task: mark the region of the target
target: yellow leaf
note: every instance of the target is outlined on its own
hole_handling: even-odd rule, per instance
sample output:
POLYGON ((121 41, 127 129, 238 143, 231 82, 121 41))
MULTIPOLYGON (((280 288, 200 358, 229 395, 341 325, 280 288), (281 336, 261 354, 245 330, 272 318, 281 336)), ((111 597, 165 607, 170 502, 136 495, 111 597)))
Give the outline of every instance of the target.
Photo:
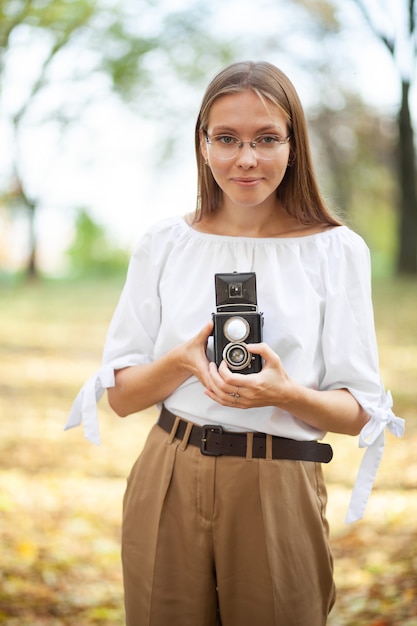
POLYGON ((25 540, 19 543, 17 547, 18 553, 20 557, 26 560, 31 561, 35 560, 38 554, 38 548, 33 542, 25 540))

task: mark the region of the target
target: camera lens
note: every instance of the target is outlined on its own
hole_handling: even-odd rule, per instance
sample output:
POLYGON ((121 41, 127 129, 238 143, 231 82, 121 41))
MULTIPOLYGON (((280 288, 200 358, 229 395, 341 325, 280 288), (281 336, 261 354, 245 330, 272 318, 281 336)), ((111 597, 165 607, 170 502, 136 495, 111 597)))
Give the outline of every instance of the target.
POLYGON ((235 316, 228 318, 224 325, 223 331, 226 338, 230 341, 241 341, 245 340, 248 336, 250 331, 250 327, 248 322, 242 317, 238 316, 235 316))
POLYGON ((226 362, 231 369, 236 370, 240 370, 245 368, 250 364, 252 355, 247 349, 245 344, 233 343, 229 343, 225 348, 223 352, 223 357, 226 362))
POLYGON ((235 346, 228 354, 228 356, 231 363, 235 365, 241 365, 242 362, 244 362, 246 356, 244 351, 241 347, 237 348, 235 346))

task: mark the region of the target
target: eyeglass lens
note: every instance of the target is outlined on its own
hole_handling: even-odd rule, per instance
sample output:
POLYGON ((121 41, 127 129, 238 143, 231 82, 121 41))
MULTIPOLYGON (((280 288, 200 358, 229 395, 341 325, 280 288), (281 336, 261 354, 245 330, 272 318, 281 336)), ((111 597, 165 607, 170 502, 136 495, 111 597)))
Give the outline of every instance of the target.
POLYGON ((283 140, 272 137, 262 137, 249 141, 243 142, 234 138, 227 138, 221 137, 207 138, 207 142, 210 146, 213 157, 221 159, 232 159, 236 157, 243 148, 244 144, 248 144, 258 157, 264 159, 271 159, 275 158, 285 144, 290 138, 283 140))

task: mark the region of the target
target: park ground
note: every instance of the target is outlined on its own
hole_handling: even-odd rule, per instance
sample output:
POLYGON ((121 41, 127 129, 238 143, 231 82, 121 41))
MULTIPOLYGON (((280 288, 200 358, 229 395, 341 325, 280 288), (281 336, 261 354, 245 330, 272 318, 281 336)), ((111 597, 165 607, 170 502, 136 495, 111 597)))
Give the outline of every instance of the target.
MULTIPOLYGON (((156 416, 154 409, 120 420, 111 414, 104 399, 99 408, 102 442, 99 448, 84 440, 82 429, 62 430, 78 387, 99 367, 103 341, 123 281, 71 282, 51 282, 30 285, 2 284, 0 314, 0 624, 7 626, 123 626, 123 606, 119 540, 122 499, 126 477, 156 416)), ((326 439, 334 445, 334 460, 325 469, 329 494, 328 514, 339 598, 329 620, 329 626, 417 626, 417 280, 383 280, 374 283, 374 301, 382 376, 394 397, 396 414, 407 420, 406 434, 402 440, 387 434, 386 449, 364 520, 348 526, 343 522, 362 453, 355 438, 332 435, 326 439)))

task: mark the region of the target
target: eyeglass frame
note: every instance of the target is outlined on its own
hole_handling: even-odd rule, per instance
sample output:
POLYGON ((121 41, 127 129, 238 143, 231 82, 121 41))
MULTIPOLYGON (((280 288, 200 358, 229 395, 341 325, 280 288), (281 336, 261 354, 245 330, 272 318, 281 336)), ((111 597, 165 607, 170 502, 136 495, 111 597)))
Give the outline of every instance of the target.
MULTIPOLYGON (((243 141, 239 138, 229 135, 235 139, 238 139, 239 143, 234 144, 237 146, 237 150, 236 154, 230 157, 215 157, 221 160, 231 160, 237 157, 240 151, 246 143, 249 144, 252 149, 259 159, 266 160, 272 160, 274 157, 269 158, 260 156, 256 151, 257 144, 256 140, 264 136, 268 136, 268 134, 264 135, 261 135, 249 141, 243 141)), ((290 140, 292 136, 290 133, 285 139, 281 140, 277 140, 278 145, 283 145, 287 144, 290 140)), ((213 145, 213 142, 210 138, 206 130, 202 130, 207 144, 209 145, 213 145)), ((216 135, 213 137, 221 137, 226 135, 216 135)), ((273 136, 272 132, 269 136, 273 136)))

